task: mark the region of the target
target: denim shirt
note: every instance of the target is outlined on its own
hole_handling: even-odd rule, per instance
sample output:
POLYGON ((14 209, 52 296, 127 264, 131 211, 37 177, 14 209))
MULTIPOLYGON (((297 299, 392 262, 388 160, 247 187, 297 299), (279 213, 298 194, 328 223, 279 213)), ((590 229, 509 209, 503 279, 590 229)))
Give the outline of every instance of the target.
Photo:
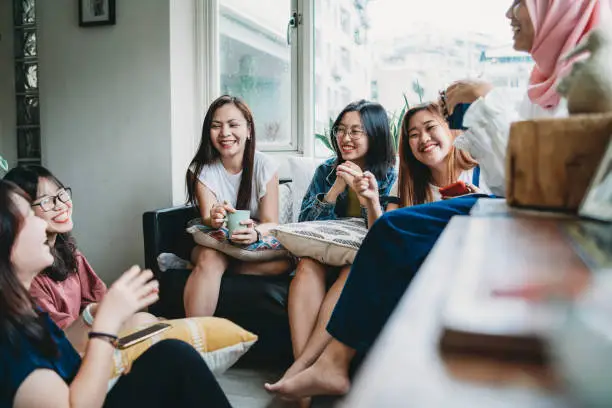
MULTIPOLYGON (((346 217, 348 205, 348 188, 338 196, 335 205, 324 201, 324 196, 330 190, 336 179, 336 158, 332 158, 327 160, 317 168, 306 194, 302 202, 299 218, 299 222, 321 220, 332 220, 346 217)), ((387 205, 389 192, 395 181, 397 176, 395 168, 391 167, 388 171, 384 180, 377 180, 381 205, 384 211, 387 205)), ((367 209, 361 206, 361 215, 367 221, 367 209)))

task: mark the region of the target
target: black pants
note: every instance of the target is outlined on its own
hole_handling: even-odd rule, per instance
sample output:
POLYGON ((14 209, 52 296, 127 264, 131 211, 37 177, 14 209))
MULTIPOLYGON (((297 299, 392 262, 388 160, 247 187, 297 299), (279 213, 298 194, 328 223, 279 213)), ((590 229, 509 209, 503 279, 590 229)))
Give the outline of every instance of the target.
POLYGON ((104 406, 108 408, 123 407, 137 408, 142 407, 152 408, 157 407, 195 407, 204 408, 231 407, 227 399, 213 375, 204 361, 199 354, 190 344, 177 340, 164 340, 154 345, 144 353, 135 361, 129 374, 122 376, 108 394, 104 406))

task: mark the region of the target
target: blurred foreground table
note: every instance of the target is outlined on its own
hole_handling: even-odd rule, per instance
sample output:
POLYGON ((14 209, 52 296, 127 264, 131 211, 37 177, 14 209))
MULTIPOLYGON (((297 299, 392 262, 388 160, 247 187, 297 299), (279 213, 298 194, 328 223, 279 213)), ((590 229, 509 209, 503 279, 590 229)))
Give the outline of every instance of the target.
POLYGON ((433 408, 438 407, 485 407, 489 408, 572 407, 576 406, 564 391, 552 368, 543 364, 504 361, 467 354, 443 354, 439 349, 439 339, 442 331, 441 316, 448 294, 464 265, 471 264, 479 268, 497 258, 496 266, 503 274, 532 264, 534 268, 562 271, 569 268, 589 273, 589 268, 568 236, 566 227, 578 223, 573 217, 536 217, 509 212, 502 201, 491 201, 485 209, 476 207, 471 216, 453 218, 401 301, 354 381, 351 391, 338 405, 346 408, 399 407, 433 408))

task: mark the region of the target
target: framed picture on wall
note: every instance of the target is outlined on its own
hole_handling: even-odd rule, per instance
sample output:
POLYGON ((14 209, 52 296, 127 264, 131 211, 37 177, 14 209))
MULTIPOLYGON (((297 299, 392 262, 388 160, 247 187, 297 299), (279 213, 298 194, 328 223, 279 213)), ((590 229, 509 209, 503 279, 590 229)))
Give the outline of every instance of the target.
POLYGON ((115 25, 115 0, 78 0, 79 12, 79 25, 82 27, 108 25, 115 25))
POLYGON ((612 222, 612 136, 610 142, 594 177, 579 210, 579 215, 601 221, 612 222))

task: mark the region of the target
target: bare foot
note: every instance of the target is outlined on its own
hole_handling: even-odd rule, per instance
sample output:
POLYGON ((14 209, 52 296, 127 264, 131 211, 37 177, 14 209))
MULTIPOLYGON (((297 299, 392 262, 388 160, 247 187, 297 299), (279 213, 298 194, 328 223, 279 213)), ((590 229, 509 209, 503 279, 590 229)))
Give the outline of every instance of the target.
POLYGON ((308 365, 298 360, 296 360, 287 370, 283 375, 280 380, 277 381, 277 383, 288 379, 293 377, 307 368, 308 368, 308 365))
POLYGON ((312 366, 290 378, 283 379, 274 384, 265 383, 265 388, 270 392, 276 393, 285 398, 290 399, 296 399, 318 395, 342 395, 348 392, 350 385, 347 372, 333 364, 320 359, 312 366))

